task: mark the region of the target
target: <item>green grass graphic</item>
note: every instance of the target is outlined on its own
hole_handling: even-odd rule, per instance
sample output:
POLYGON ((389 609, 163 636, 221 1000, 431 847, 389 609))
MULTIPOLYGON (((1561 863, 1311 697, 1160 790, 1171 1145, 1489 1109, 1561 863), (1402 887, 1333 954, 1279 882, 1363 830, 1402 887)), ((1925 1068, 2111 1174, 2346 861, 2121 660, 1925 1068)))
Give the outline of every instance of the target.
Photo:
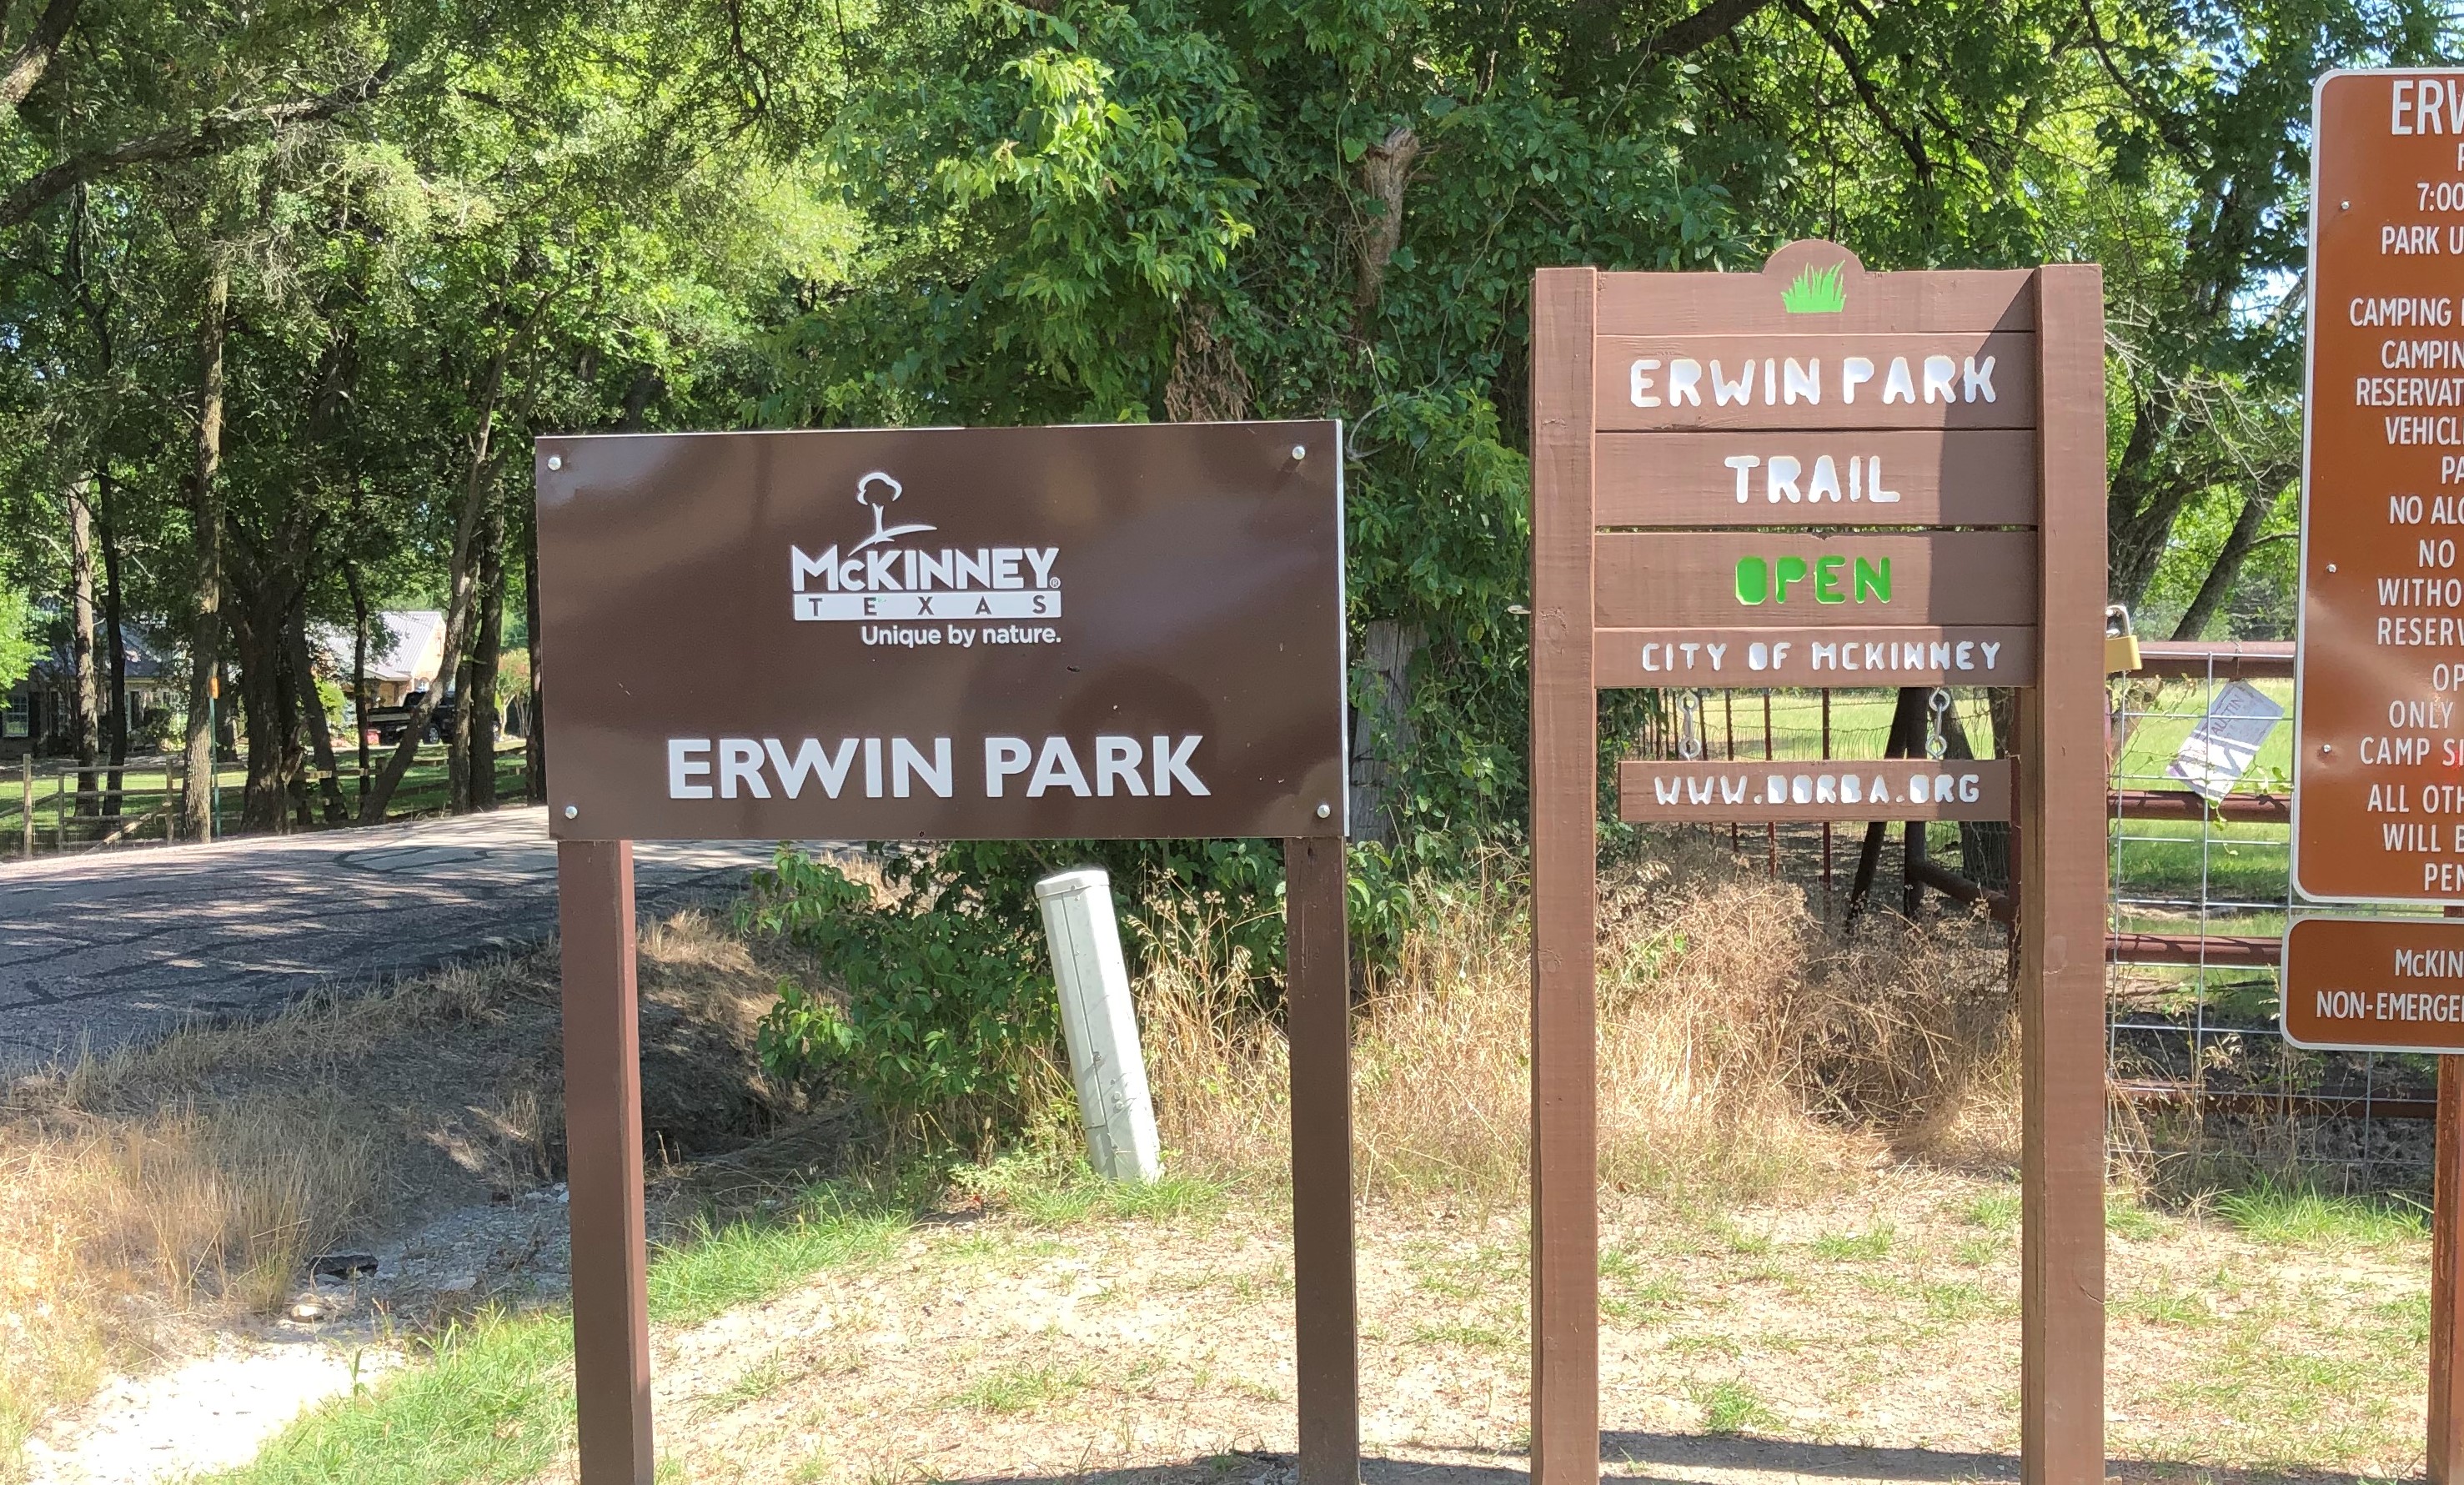
POLYGON ((1810 267, 1803 269, 1783 294, 1783 307, 1789 313, 1837 313, 1844 310, 1845 296, 1841 274, 1845 264, 1835 264, 1819 271, 1810 267))

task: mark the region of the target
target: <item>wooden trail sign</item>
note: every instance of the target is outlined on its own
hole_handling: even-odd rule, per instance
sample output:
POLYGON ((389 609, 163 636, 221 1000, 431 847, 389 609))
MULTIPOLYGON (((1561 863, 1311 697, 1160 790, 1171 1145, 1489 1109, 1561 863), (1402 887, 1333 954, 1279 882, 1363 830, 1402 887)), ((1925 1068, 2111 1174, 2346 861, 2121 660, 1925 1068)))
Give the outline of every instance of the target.
POLYGON ((2464 691, 2464 121, 2451 116, 2446 100, 2464 96, 2464 71, 2329 73, 2316 87, 2300 601, 2297 667, 2292 873, 2297 891, 2313 900, 2464 902, 2464 729, 2456 706, 2464 691))
POLYGON ((1670 274, 1544 269, 1534 280, 1532 676, 1532 1444, 1535 1485, 1595 1485, 1599 1472, 1595 1037, 1597 690, 1615 687, 2002 685, 2023 687, 2015 760, 1797 763, 1622 762, 1619 809, 1626 819, 2016 819, 2023 1074, 2022 1453, 2030 1485, 2102 1479, 2104 756, 2105 443, 2101 281, 2097 268, 1869 274, 1844 248, 1807 241, 1781 250, 1759 273, 1670 274))
POLYGON ((582 1485, 653 1485, 631 839, 1284 838, 1291 1054, 1297 1426, 1301 1485, 1358 1485, 1358 1425, 1347 986, 1341 425, 1309 422, 991 429, 855 430, 548 438, 537 446, 541 639, 556 681, 557 759, 548 793, 559 859, 579 1457, 582 1485))

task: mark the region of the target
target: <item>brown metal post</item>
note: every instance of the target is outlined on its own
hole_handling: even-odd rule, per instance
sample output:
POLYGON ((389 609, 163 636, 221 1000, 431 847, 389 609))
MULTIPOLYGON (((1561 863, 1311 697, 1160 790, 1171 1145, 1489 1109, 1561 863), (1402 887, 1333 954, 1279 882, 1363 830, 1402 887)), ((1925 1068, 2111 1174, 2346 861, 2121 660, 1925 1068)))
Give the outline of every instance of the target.
POLYGON ((580 1485, 652 1485, 654 1473, 648 1334, 643 1147, 631 842, 566 841, 559 843, 559 926, 561 942, 563 1030, 580 1485))
POLYGON ((1599 1474, 1596 1185, 1595 907, 1598 716, 1594 687, 1595 336, 1598 289, 1595 270, 1540 269, 1534 283, 1532 361, 1533 547, 1531 671, 1532 997, 1531 1478, 1534 1485, 1596 1485, 1599 1474))
POLYGON ((22 757, 22 855, 30 861, 35 851, 34 800, 33 741, 30 734, 28 753, 22 757))
POLYGON ((1299 1485, 1357 1485, 1359 1448, 1355 1275, 1354 1271, 1345 843, 1339 837, 1286 840, 1288 1030, 1291 1109, 1299 1485))
MULTIPOLYGON (((2464 1203, 2464 1073, 2453 1056, 2439 1058, 2435 1109, 2427 1473, 2430 1485, 2464 1485, 2464 1326, 2458 1323, 2464 1290, 2458 1290, 2459 1267, 2464 1267, 2464 1245, 2459 1245, 2459 1203, 2464 1203)), ((2448 907, 2448 917, 2464 916, 2464 909, 2448 907)))
POLYGON ((2105 1065, 2103 942, 2106 930, 2102 614, 2106 585, 2104 353, 2101 272, 2092 265, 2057 265, 2037 271, 2042 537, 2039 685, 2022 691, 2020 992, 2023 1094, 2022 1451, 2026 1485, 2078 1485, 2104 1477, 2103 1338, 2105 1065))

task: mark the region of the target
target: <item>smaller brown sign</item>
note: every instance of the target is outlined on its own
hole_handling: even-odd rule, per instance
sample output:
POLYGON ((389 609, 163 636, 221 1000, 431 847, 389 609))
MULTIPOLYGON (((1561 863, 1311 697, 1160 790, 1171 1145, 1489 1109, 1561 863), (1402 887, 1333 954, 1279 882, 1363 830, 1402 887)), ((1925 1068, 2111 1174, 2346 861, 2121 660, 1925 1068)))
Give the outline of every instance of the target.
POLYGON ((1594 684, 1602 688, 1675 687, 1706 688, 1945 685, 2026 686, 2035 682, 2036 635, 2034 627, 1911 626, 1864 629, 1605 628, 1595 631, 1594 684))
POLYGON ((2034 526, 2038 513, 2035 437, 2027 429, 1783 433, 1603 434, 1598 439, 1595 518, 1600 527, 1937 526, 2034 526))
POLYGON ((2285 935, 2281 978, 2281 1023, 2287 1040, 2309 1048, 2427 1053, 2464 1053, 2464 920, 2312 917, 2294 922, 2285 935))
POLYGON ((1741 822, 1903 820, 2003 820, 2013 818, 2012 766, 2009 760, 1878 760, 1685 761, 1627 759, 1619 764, 1620 819, 1630 822, 1675 821, 1741 822))
POLYGON ((2036 423, 2034 335, 1994 331, 1987 334, 1829 334, 1599 338, 1595 397, 1599 430, 1897 428, 2028 428, 2036 423))
POLYGON ((1957 532, 1912 535, 1708 532, 1656 534, 1601 534, 1595 542, 1595 622, 1597 627, 1863 628, 1916 625, 2032 625, 2037 613, 2037 537, 2030 532, 1957 532))

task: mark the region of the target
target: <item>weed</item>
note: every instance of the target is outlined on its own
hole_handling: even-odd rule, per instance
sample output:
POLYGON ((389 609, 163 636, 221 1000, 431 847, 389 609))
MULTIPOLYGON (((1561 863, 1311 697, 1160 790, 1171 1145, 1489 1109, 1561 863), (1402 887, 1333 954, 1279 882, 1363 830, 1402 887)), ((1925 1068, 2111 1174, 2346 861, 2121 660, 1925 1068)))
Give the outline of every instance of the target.
POLYGON ((2279 1245, 2383 1247, 2426 1236, 2428 1212, 2417 1203, 2397 1199, 2329 1195, 2309 1185, 2270 1179, 2217 1196, 2214 1206, 2220 1215, 2259 1241, 2279 1245))
POLYGON ((983 1412, 1011 1414, 1069 1397, 1087 1387, 1091 1379, 1085 1367, 1040 1365, 995 1369, 977 1378, 952 1398, 956 1405, 983 1412))
POLYGON ((2007 1251, 2007 1240, 1991 1237, 1973 1237, 1959 1240, 1953 1249, 1955 1260, 1967 1267, 1986 1267, 1998 1260, 2007 1251))
POLYGON ((1965 1218, 1969 1223, 1997 1234, 2015 1231, 2020 1223, 2022 1212, 2022 1201, 2019 1192, 2009 1190, 1992 1190, 1978 1194, 1966 1206, 1965 1218))
POLYGON ((1097 1175, 1075 1151, 1067 1153, 1054 1142, 1045 1139, 1013 1153, 955 1170, 951 1177, 954 1188, 1009 1211, 1039 1226, 1060 1228, 1098 1219, 1170 1219, 1219 1207, 1227 1193, 1222 1185, 1186 1174, 1166 1174, 1152 1182, 1114 1182, 1097 1175))
POLYGON ((2108 1300, 2115 1312, 2157 1323, 2186 1326, 2203 1326, 2214 1321, 2214 1313, 2202 1297, 2183 1291, 2150 1288, 2130 1293, 2108 1300))
POLYGON ((1702 1430, 1716 1435, 1734 1435, 1751 1430, 1773 1431, 1781 1425, 1777 1415, 1753 1389, 1741 1382, 1730 1380, 1693 1388, 1693 1399, 1703 1409, 1702 1430))
POLYGON ((1992 1300, 1981 1285, 1968 1281, 1920 1283, 1918 1292, 1929 1315, 1938 1320, 1947 1321, 1963 1321, 1984 1313, 1992 1307, 1992 1300))
POLYGON ((1497 1348, 1507 1346, 1509 1338, 1503 1332, 1491 1326, 1463 1321, 1441 1324, 1421 1324, 1414 1327, 1411 1338, 1415 1343, 1460 1346, 1474 1348, 1497 1348))
POLYGON ((1842 278, 1845 263, 1836 263, 1820 271, 1809 265, 1801 271, 1782 294, 1783 309, 1790 313, 1838 313, 1845 309, 1845 292, 1842 278))
POLYGON ((1889 1224, 1879 1224, 1865 1232, 1855 1234, 1827 1234, 1816 1236, 1810 1246, 1815 1256, 1830 1261, 1859 1261, 1878 1259, 1889 1255, 1895 1233, 1889 1224))
POLYGON ((2162 1235, 2163 1228, 2154 1216, 2135 1202, 2125 1198, 2108 1200, 2106 1211, 2106 1228, 2108 1232, 2131 1241, 2146 1241, 2162 1235))
POLYGON ((733 1306, 771 1296, 815 1271, 877 1261, 894 1250, 896 1237, 912 1224, 913 1212, 852 1188, 826 1186, 811 1190, 782 1214, 714 1228, 706 1221, 694 1223, 680 1239, 663 1246, 651 1270, 649 1296, 653 1319, 684 1322, 706 1318, 733 1306))

